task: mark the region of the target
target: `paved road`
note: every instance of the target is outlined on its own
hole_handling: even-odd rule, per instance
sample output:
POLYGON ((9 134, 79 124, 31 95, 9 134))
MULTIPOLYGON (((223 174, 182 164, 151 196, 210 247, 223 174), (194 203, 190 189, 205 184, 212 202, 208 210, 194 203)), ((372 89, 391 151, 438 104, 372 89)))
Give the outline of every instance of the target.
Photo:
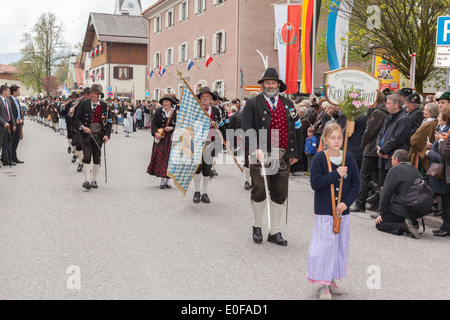
MULTIPOLYGON (((160 191, 158 179, 146 174, 153 141, 148 131, 139 131, 126 138, 123 132, 113 135, 107 147, 108 184, 104 184, 104 172, 102 167, 98 179, 100 189, 87 191, 82 188, 83 176, 70 161, 65 138, 31 121, 27 121, 24 130, 24 138, 19 147, 19 157, 26 162, 13 168, 5 167, 0 168, 1 207, 0 216, 0 299, 254 299, 277 300, 316 299, 316 286, 306 281, 307 253, 314 219, 312 194, 307 177, 300 175, 291 177, 288 222, 282 231, 289 244, 286 248, 265 242, 256 246, 251 239, 251 211, 248 192, 243 189, 243 176, 233 164, 217 165, 218 175, 209 187, 210 204, 196 204, 192 202, 193 190, 189 190, 185 198, 176 188, 160 191)), ((420 240, 383 234, 375 229, 373 220, 366 214, 353 214, 351 218, 351 243, 347 277, 340 282, 344 294, 337 299, 450 299, 447 280, 450 258, 450 238, 434 238, 429 228, 420 240)))

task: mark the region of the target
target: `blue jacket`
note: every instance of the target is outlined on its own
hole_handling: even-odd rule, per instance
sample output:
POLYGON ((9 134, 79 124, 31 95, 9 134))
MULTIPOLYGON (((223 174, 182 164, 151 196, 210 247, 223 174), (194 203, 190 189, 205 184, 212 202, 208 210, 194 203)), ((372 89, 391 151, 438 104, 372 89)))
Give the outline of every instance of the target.
POLYGON ((312 136, 311 138, 309 137, 306 138, 304 152, 307 153, 311 155, 315 155, 317 152, 317 140, 316 136, 312 136))
MULTIPOLYGON (((329 171, 326 157, 323 151, 321 151, 314 156, 310 170, 310 183, 313 190, 315 191, 314 196, 314 212, 318 215, 332 215, 331 196, 330 185, 334 183, 335 191, 335 197, 338 198, 339 188, 340 176, 336 169, 339 167, 332 163, 331 162, 332 170, 331 174, 329 171)), ((346 215, 350 213, 349 208, 356 199, 358 195, 360 186, 360 180, 359 171, 355 159, 351 153, 347 151, 345 165, 348 169, 346 177, 344 177, 343 187, 341 201, 345 203, 348 209, 342 213, 346 215)))

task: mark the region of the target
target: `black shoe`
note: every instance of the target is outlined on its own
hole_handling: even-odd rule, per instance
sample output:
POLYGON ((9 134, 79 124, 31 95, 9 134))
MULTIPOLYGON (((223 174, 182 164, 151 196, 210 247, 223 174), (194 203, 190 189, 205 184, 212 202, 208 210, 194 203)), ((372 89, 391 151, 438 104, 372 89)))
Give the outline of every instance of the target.
POLYGON ((370 217, 374 219, 377 219, 378 217, 378 212, 375 213, 371 214, 370 213, 370 217))
POLYGON ((200 203, 200 196, 201 198, 200 192, 196 192, 194 193, 193 202, 196 203, 200 203))
POLYGON ((23 161, 18 160, 20 159, 13 159, 13 163, 14 162, 18 164, 21 164, 25 162, 23 161))
POLYGON ((372 196, 368 198, 367 197, 367 202, 370 204, 374 205, 379 202, 380 196, 380 191, 377 190, 375 194, 372 196))
POLYGON ((418 231, 419 230, 415 228, 413 223, 410 218, 405 218, 404 225, 404 227, 403 227, 407 234, 412 236, 412 237, 416 239, 420 239, 420 235, 418 231))
POLYGON ((435 236, 442 237, 449 235, 450 235, 450 232, 441 230, 436 231, 438 232, 433 232, 434 237, 435 236))
POLYGON ((89 189, 87 190, 91 189, 91 185, 90 182, 86 181, 85 181, 82 186, 84 187, 82 188, 89 189))
POLYGON ((436 212, 433 213, 434 216, 438 217, 442 216, 443 212, 441 211, 443 210, 436 212))
POLYGON ((364 213, 366 211, 365 208, 360 206, 355 205, 350 208, 350 212, 362 212, 364 213))
POLYGON ((91 183, 91 187, 95 189, 99 188, 98 187, 98 185, 96 181, 92 181, 91 183))
POLYGON ((287 240, 283 239, 281 233, 279 232, 271 236, 269 233, 267 240, 269 242, 275 243, 275 244, 283 246, 287 246, 287 240))
POLYGON ((164 184, 160 184, 160 189, 165 189, 166 187, 166 185, 164 184))
POLYGON ((68 147, 67 152, 70 154, 72 151, 71 147, 68 147))
POLYGON ((78 157, 76 156, 78 155, 73 155, 73 157, 71 161, 73 163, 75 163, 78 157))
POLYGON ((167 185, 166 183, 165 188, 170 189, 172 186, 168 184, 167 185))
POLYGON ((16 163, 14 162, 9 163, 11 162, 3 162, 3 165, 6 166, 16 166, 16 163))
POLYGON ((77 168, 77 172, 81 172, 83 169, 83 164, 79 164, 77 168))
POLYGON ((373 211, 378 212, 379 210, 379 203, 372 205, 370 205, 367 209, 367 211, 373 211))
POLYGON ((247 180, 244 185, 244 189, 247 190, 251 190, 252 188, 252 186, 247 180))
POLYGON ((216 176, 218 176, 218 174, 214 168, 211 173, 211 175, 216 176))
POLYGON ((263 238, 261 228, 259 227, 254 227, 253 225, 253 241, 258 244, 261 244, 263 242, 263 238))
POLYGON ((207 194, 206 193, 202 195, 201 198, 201 202, 206 203, 210 203, 210 200, 207 194))

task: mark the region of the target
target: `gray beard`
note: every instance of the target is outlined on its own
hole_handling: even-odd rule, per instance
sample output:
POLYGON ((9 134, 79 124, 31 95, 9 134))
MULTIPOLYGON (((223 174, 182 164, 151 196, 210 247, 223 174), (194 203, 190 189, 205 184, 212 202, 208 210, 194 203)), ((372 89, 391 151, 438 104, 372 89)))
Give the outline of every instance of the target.
POLYGON ((265 89, 267 88, 262 87, 262 92, 266 97, 270 98, 275 97, 279 95, 279 88, 274 89, 272 92, 269 92, 265 89))

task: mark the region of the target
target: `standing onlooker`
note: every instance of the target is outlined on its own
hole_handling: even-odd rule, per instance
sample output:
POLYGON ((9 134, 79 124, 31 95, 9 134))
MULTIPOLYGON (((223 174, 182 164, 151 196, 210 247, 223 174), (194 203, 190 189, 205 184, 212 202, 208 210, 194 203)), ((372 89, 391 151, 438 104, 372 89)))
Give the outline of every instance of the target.
POLYGON ((337 286, 335 280, 342 278, 346 275, 350 240, 350 233, 349 208, 357 196, 360 185, 359 175, 356 161, 350 152, 346 152, 346 164, 342 166, 343 156, 341 149, 343 142, 343 129, 337 123, 331 122, 325 126, 323 133, 323 140, 327 145, 327 150, 317 153, 312 162, 310 174, 311 187, 314 191, 314 212, 316 216, 308 255, 308 264, 307 279, 312 282, 320 284, 319 293, 319 299, 331 299, 331 294, 341 294, 337 286), (336 214, 341 216, 340 232, 336 235, 333 231, 333 212, 334 208, 336 214), (343 180, 341 202, 337 204, 334 197, 338 195, 341 178, 343 180))
POLYGON ((396 149, 408 150, 410 146, 410 137, 412 125, 411 120, 407 115, 405 110, 402 107, 403 99, 400 95, 394 94, 390 94, 387 99, 386 106, 390 114, 385 120, 381 131, 377 139, 377 155, 379 156, 378 163, 378 168, 380 169, 379 182, 379 186, 382 187, 388 171, 392 167, 391 158, 396 149))
POLYGON ((314 157, 317 152, 317 148, 318 146, 316 137, 314 135, 314 128, 311 127, 307 129, 307 137, 305 143, 304 152, 307 158, 308 165, 306 174, 304 175, 309 175, 310 173, 311 164, 314 157))
POLYGON ((16 120, 16 129, 12 137, 12 161, 16 163, 23 163, 23 161, 19 160, 17 154, 17 150, 23 125, 23 118, 21 114, 20 105, 19 101, 17 99, 18 96, 20 96, 20 87, 15 85, 11 85, 10 90, 9 105, 11 106, 11 110, 13 115, 16 120))
POLYGON ((130 101, 129 103, 125 103, 125 107, 123 115, 124 119, 124 130, 126 133, 125 137, 129 137, 129 133, 130 133, 134 132, 133 127, 134 129, 134 118, 133 120, 134 110, 132 105, 130 101))
MULTIPOLYGON (((375 105, 372 110, 369 110, 365 131, 361 140, 361 145, 363 152, 362 162, 360 172, 360 178, 361 184, 358 196, 354 206, 349 210, 352 212, 365 212, 367 199, 369 195, 369 184, 372 180, 376 184, 378 184, 379 168, 378 170, 377 137, 381 130, 386 117, 390 114, 385 105, 385 99, 384 94, 379 94, 375 105)), ((376 209, 377 205, 374 206, 376 209)))
MULTIPOLYGON (((438 146, 439 154, 445 163, 444 169, 445 181, 450 181, 450 139, 445 134, 436 133, 435 137, 438 142, 438 146)), ((433 230, 434 235, 442 237, 450 234, 450 193, 441 195, 442 205, 442 213, 443 223, 438 230, 433 230)), ((447 118, 447 123, 449 123, 448 118, 450 114, 450 106, 445 106, 441 108, 441 112, 443 119, 447 118)), ((445 92, 443 95, 449 94, 446 96, 450 99, 450 93, 445 92)))
POLYGON ((408 96, 405 100, 405 109, 408 115, 411 119, 412 125, 410 136, 412 136, 422 124, 424 117, 423 111, 421 107, 422 107, 421 98, 419 94, 415 93, 408 96))
POLYGON ((136 125, 137 129, 141 129, 143 125, 143 116, 142 109, 139 103, 136 107, 135 115, 136 121, 136 125))
POLYGON ((15 163, 9 162, 8 151, 9 139, 9 131, 12 135, 16 129, 15 119, 12 113, 8 98, 10 94, 10 90, 8 86, 2 85, 0 88, 0 142, 2 154, 2 161, 4 165, 15 165, 15 163))

